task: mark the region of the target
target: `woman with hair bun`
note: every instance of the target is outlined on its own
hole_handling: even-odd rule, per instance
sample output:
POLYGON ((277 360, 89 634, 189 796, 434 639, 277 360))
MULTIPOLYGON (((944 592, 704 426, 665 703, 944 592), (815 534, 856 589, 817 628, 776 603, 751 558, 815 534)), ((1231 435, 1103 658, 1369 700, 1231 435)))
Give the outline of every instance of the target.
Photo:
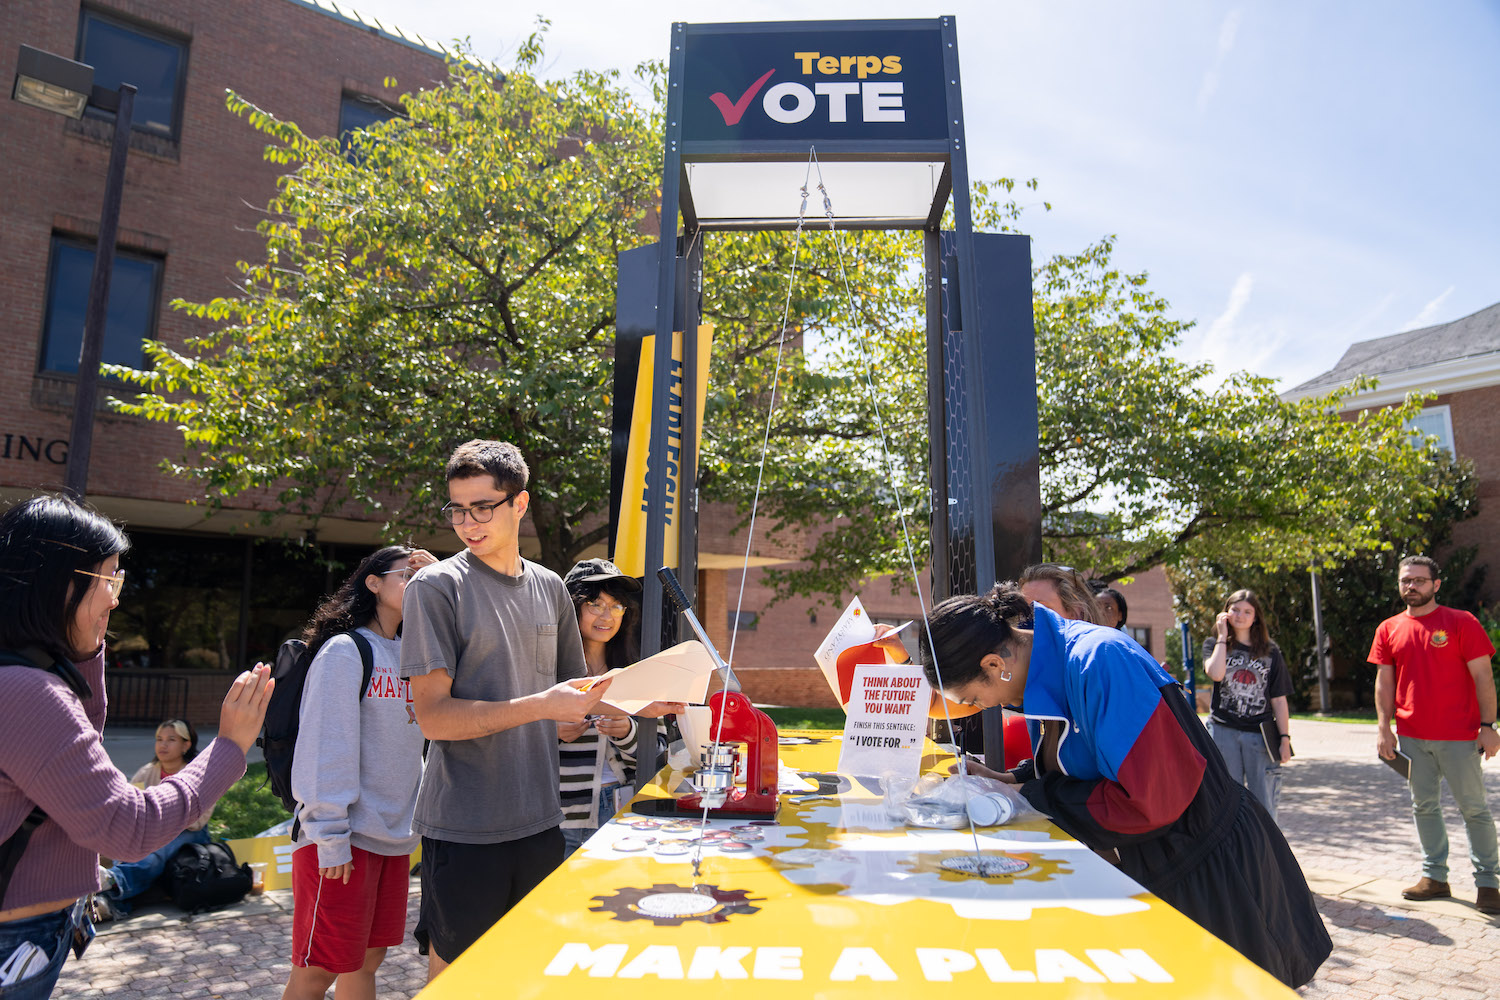
POLYGON ((1033 723, 1033 762, 1000 775, 1063 830, 1097 851, 1117 850, 1125 873, 1293 989, 1309 981, 1331 951, 1331 942, 1294 856, 1272 818, 1228 773, 1212 741, 1162 668, 1135 642, 1117 630, 1064 619, 1042 604, 1032 604, 1012 585, 1002 584, 987 594, 953 597, 933 609, 919 641, 927 680, 950 700, 976 707, 1018 706, 1033 723))

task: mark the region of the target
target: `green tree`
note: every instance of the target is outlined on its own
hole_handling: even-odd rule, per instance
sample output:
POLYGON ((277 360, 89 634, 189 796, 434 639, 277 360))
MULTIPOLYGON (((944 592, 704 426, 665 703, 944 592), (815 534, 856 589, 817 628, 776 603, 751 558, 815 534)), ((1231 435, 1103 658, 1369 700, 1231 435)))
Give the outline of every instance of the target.
POLYGON ((474 63, 452 62, 445 84, 405 96, 405 115, 355 134, 349 156, 332 137, 315 137, 230 93, 228 105, 269 138, 266 158, 290 168, 258 229, 266 240, 266 260, 243 264, 240 292, 205 303, 173 303, 207 324, 181 351, 159 342, 148 343, 150 371, 111 370, 148 391, 121 410, 181 426, 190 452, 170 470, 199 479, 211 501, 270 487, 280 509, 315 517, 351 509, 385 514, 388 534, 432 520, 441 466, 455 444, 474 436, 514 440, 536 470, 531 509, 545 564, 559 567, 605 534, 595 515, 606 506, 609 401, 615 253, 636 244, 658 193, 653 112, 634 101, 614 73, 585 73, 545 86, 530 74, 542 56, 540 34, 521 47, 515 71, 500 81, 474 63))
MULTIPOLYGON (((1443 561, 1442 604, 1481 614, 1478 598, 1487 568, 1474 565, 1475 548, 1451 546, 1453 526, 1477 514, 1477 482, 1469 464, 1438 448, 1413 449, 1428 465, 1433 494, 1405 511, 1405 529, 1386 538, 1379 547, 1320 567, 1320 589, 1324 630, 1336 677, 1336 696, 1352 695, 1354 707, 1373 705, 1374 669, 1366 660, 1377 625, 1403 608, 1395 586, 1398 562, 1409 554, 1437 554, 1443 561)), ((1219 556, 1185 560, 1168 570, 1181 617, 1191 625, 1195 660, 1227 595, 1241 588, 1255 591, 1264 608, 1271 635, 1281 647, 1295 681, 1294 704, 1305 709, 1317 687, 1311 584, 1306 567, 1272 570, 1219 556)))
MULTIPOLYGON (((544 564, 561 570, 605 534, 616 253, 649 240, 660 159, 661 68, 642 67, 657 103, 642 107, 615 73, 582 73, 553 84, 536 80, 543 40, 535 35, 502 82, 472 63, 452 63, 448 81, 404 98, 405 115, 354 136, 352 154, 230 94, 229 105, 269 139, 266 157, 289 168, 262 224, 267 259, 245 264, 239 293, 206 303, 174 303, 203 321, 203 332, 180 349, 150 343, 151 371, 110 370, 146 391, 119 409, 182 427, 188 452, 170 470, 198 479, 212 503, 251 490, 270 490, 278 509, 315 517, 336 512, 379 512, 392 536, 432 519, 438 470, 455 443, 476 435, 513 440, 535 470, 532 510, 544 564)), ((1265 380, 1241 374, 1210 390, 1210 370, 1171 357, 1184 328, 1141 276, 1118 271, 1110 239, 1039 265, 1035 279, 1044 530, 1049 553, 1112 579, 1157 564, 1230 551, 1259 566, 1291 565, 1369 550, 1424 490, 1399 408, 1342 421, 1335 398, 1283 404, 1265 380)), ((718 326, 701 465, 701 495, 747 506, 761 482, 761 537, 798 536, 810 552, 806 563, 771 574, 780 594, 826 599, 879 572, 911 577, 895 510, 898 496, 922 566, 928 555, 923 291, 918 238, 912 233, 830 233, 812 218, 799 241, 784 234, 707 235, 704 314, 718 326), (776 385, 763 480, 759 464, 776 385), (873 370, 880 413, 866 388, 873 370)), ((974 185, 975 223, 981 229, 1012 229, 1020 213, 1014 181, 974 185)))

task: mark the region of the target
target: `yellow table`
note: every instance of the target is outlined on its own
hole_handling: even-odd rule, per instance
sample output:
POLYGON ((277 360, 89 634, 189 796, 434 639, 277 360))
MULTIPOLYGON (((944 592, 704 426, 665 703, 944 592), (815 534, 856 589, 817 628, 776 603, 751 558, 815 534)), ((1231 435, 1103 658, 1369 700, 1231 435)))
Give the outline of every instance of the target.
MULTIPOLYGON (((792 802, 808 792, 782 793, 779 819, 746 831, 743 822, 711 821, 710 829, 751 837, 734 851, 705 846, 700 877, 694 881, 687 832, 633 828, 634 814, 622 812, 419 995, 426 1000, 480 997, 791 997, 860 998, 993 995, 998 983, 1013 997, 1288 997, 1292 991, 1043 819, 980 831, 979 842, 986 854, 1014 859, 1020 871, 981 879, 941 869, 947 858, 973 856, 970 832, 898 827, 885 818, 879 793, 847 778, 831 798, 792 802)), ((788 770, 824 776, 819 788, 832 790, 838 755, 837 733, 785 732, 779 756, 788 770)), ((655 798, 680 785, 684 775, 665 770, 643 794, 655 798)), ((950 759, 928 743, 923 770, 946 769, 950 759)))

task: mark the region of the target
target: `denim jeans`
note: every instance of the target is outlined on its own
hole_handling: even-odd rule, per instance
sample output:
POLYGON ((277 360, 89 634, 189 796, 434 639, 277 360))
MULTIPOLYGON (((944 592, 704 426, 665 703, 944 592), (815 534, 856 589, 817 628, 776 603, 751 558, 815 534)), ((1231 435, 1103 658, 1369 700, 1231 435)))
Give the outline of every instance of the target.
POLYGON ((167 865, 181 847, 189 843, 208 843, 210 839, 207 829, 193 831, 185 831, 164 846, 138 861, 118 863, 110 869, 117 887, 104 893, 113 908, 123 915, 131 912, 133 905, 129 900, 145 891, 165 872, 167 865))
MULTIPOLYGON (((620 782, 611 781, 601 785, 596 793, 596 808, 600 826, 614 815, 614 791, 622 786, 620 782)), ((564 858, 570 857, 579 847, 597 831, 598 826, 591 828, 574 828, 564 827, 562 831, 565 845, 564 858)))
POLYGON ((1235 729, 1209 719, 1209 727, 1213 741, 1223 757, 1232 780, 1245 786, 1275 821, 1277 817, 1277 806, 1282 779, 1282 768, 1279 761, 1273 761, 1267 751, 1262 733, 1258 730, 1248 732, 1235 729))
POLYGON ((1444 778, 1463 818, 1468 836, 1477 887, 1500 887, 1500 850, 1497 846, 1496 827, 1487 802, 1481 766, 1482 758, 1475 740, 1439 741, 1418 739, 1402 735, 1397 737, 1400 750, 1411 758, 1410 781, 1414 819, 1424 855, 1422 874, 1436 881, 1447 882, 1449 874, 1449 842, 1440 804, 1440 783, 1444 778))
POLYGON ((72 941, 70 911, 66 908, 57 912, 20 920, 0 923, 0 964, 24 941, 29 941, 51 954, 51 960, 41 972, 9 986, 0 986, 0 1000, 43 1000, 50 996, 63 967, 72 941))

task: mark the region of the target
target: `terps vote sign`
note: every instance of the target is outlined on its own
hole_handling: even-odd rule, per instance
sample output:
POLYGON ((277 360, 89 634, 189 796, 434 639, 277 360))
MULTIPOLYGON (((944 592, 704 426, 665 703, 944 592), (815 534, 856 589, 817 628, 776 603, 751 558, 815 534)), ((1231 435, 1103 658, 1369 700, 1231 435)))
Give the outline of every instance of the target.
POLYGON ((683 141, 870 140, 939 140, 948 138, 943 72, 942 32, 937 22, 898 22, 900 29, 863 26, 858 28, 782 25, 771 31, 744 30, 749 26, 695 26, 685 39, 683 141))

